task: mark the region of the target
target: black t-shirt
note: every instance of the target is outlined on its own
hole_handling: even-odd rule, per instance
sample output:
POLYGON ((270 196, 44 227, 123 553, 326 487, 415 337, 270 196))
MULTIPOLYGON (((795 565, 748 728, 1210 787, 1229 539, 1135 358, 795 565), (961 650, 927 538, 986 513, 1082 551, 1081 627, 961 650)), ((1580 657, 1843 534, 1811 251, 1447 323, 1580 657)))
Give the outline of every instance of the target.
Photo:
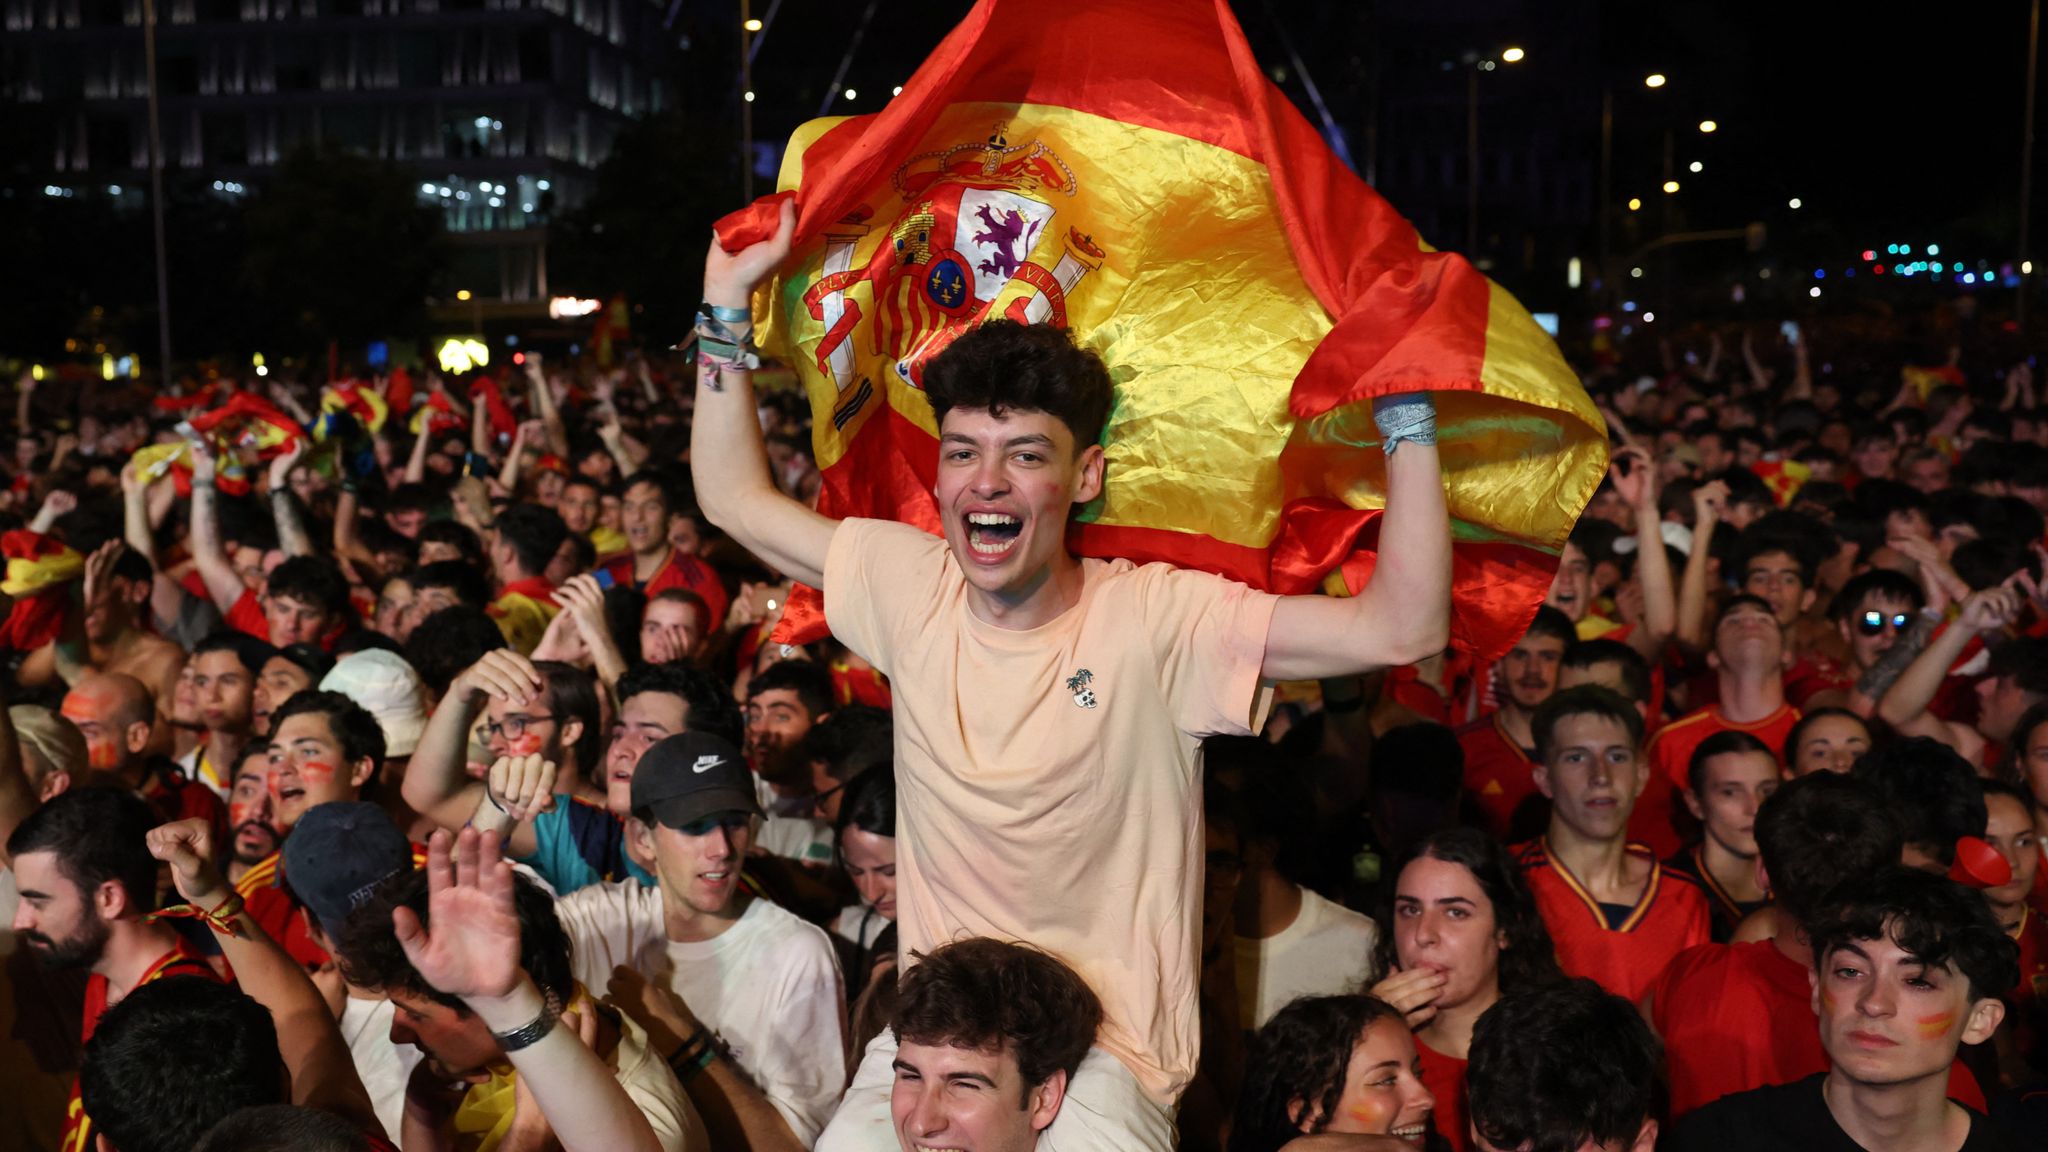
MULTIPOLYGON (((1826 1072, 1796 1082, 1733 1094, 1692 1112, 1676 1123, 1668 1140, 1660 1141, 1659 1152, 1884 1152, 1880 1149, 1864 1149, 1843 1130, 1826 1105, 1822 1090, 1826 1072)), ((1960 1152, 2015 1152, 2018 1146, 1983 1114, 1968 1109, 1972 1125, 1960 1152)))

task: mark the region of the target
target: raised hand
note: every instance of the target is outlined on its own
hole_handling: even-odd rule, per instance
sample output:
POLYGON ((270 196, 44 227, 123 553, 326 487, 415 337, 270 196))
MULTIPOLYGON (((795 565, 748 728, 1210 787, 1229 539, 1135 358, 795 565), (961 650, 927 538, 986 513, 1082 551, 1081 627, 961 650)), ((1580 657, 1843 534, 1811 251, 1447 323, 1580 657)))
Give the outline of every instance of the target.
POLYGON ((177 890, 187 903, 197 908, 212 910, 232 892, 214 863, 210 829, 205 819, 193 818, 162 825, 146 833, 146 846, 154 858, 167 864, 177 890))
POLYGON ((574 625, 581 634, 586 645, 597 647, 611 642, 608 622, 605 613, 604 594, 595 577, 589 574, 580 574, 569 579, 555 591, 555 598, 561 606, 563 614, 572 617, 574 625))
POLYGON ((115 565, 126 550, 125 543, 118 539, 110 539, 99 547, 87 558, 84 571, 83 600, 88 609, 98 606, 103 598, 111 593, 111 579, 115 565))
POLYGON ((192 467, 192 482, 197 485, 212 485, 216 478, 218 461, 212 445, 205 436, 194 435, 187 440, 192 467))
POLYGON ((466 828, 452 840, 446 830, 436 830, 430 838, 428 856, 428 923, 407 907, 393 909, 394 933, 415 970, 435 990, 462 998, 502 999, 518 988, 524 975, 519 965, 520 937, 511 864, 503 859, 499 835, 466 828))
POLYGON ((2000 585, 1976 591, 1963 600, 1957 624, 1980 634, 2007 628, 2016 620, 2024 604, 2025 594, 2008 582, 2000 585))
POLYGON ((78 507, 78 497, 67 489, 52 489, 45 497, 38 519, 52 520, 68 514, 78 507))
POLYGON ((1715 481, 1698 486, 1692 493, 1695 515, 1695 532, 1711 527, 1724 518, 1730 493, 1727 483, 1721 481, 1715 481))
POLYGON ((307 441, 302 437, 294 437, 286 451, 271 460, 268 471, 269 489, 275 491, 287 486, 291 472, 307 453, 307 441))
POLYGON ((704 283, 707 301, 715 306, 742 307, 747 305, 753 289, 787 258, 791 250, 797 214, 793 196, 781 203, 778 227, 774 236, 746 247, 737 252, 729 252, 714 238, 707 253, 704 283))
POLYGON ((532 702, 545 688, 545 681, 530 659, 510 649, 499 649, 490 652, 460 675, 452 687, 451 696, 478 693, 512 704, 524 705, 532 702))
POLYGON ((1657 494, 1654 468, 1647 453, 1637 448, 1626 448, 1614 453, 1608 475, 1616 491, 1638 512, 1656 510, 1657 494))
POLYGON ((490 797, 516 824, 554 808, 554 784, 558 771, 555 763, 536 754, 501 757, 490 767, 487 782, 490 797))

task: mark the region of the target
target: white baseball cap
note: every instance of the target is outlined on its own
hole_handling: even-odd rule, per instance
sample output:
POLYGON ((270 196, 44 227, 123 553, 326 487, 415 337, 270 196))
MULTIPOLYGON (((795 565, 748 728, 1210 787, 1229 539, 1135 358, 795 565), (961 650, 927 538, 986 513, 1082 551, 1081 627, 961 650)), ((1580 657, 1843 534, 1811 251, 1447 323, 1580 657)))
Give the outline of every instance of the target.
POLYGON ((319 689, 341 693, 374 716, 385 736, 387 758, 409 757, 415 750, 426 722, 423 684, 415 670, 400 655, 383 649, 366 649, 343 656, 320 682, 319 689))

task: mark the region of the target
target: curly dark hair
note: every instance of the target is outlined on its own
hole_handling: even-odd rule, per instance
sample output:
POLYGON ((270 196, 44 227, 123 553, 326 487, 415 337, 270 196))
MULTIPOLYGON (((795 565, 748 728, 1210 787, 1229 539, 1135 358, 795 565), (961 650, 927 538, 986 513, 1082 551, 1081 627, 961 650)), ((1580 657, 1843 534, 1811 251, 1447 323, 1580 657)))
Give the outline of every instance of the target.
POLYGON ((1943 876, 1896 864, 1850 882, 1838 890, 1808 928, 1816 968, 1825 971, 1833 953, 1852 943, 1886 938, 1929 967, 1952 967, 1968 979, 1972 1001, 2002 995, 2019 982, 2019 945, 2005 933, 1981 894, 1943 876))
POLYGON ((1504 997, 1481 1016, 1474 1028, 1467 1069, 1468 1111, 1474 1129, 1491 1146, 1535 1152, 1574 1152, 1586 1143, 1629 1145, 1660 1109, 1662 1047, 1634 1006, 1581 977, 1504 997))
POLYGON ((1470 873, 1489 902, 1497 930, 1506 938, 1497 960, 1497 986, 1502 995, 1563 980, 1554 945, 1521 872, 1501 844, 1484 832, 1467 826, 1435 832, 1406 850, 1395 863, 1378 918, 1383 927, 1376 944, 1376 969, 1381 972, 1391 972, 1398 960, 1393 929, 1399 878, 1407 866, 1423 856, 1461 866, 1470 873))
POLYGON ((1060 1071, 1072 1076, 1089 1050, 1102 1019, 1101 1003, 1081 977, 1059 959, 1027 945, 972 937, 941 946, 927 954, 913 953, 914 964, 901 976, 892 1030, 899 1043, 1009 1050, 1016 1057, 1028 1103, 1028 1093, 1060 1071))
POLYGON ((347 582, 338 566, 332 561, 316 557, 302 556, 289 558, 272 570, 266 580, 265 595, 270 598, 287 597, 321 610, 340 623, 352 623, 356 617, 349 599, 347 582))
POLYGON ((1246 1054, 1244 1078, 1227 1152, 1273 1152, 1304 1134, 1296 1115, 1297 1111, 1320 1118, 1308 1131, 1321 1131, 1335 1112, 1343 1093, 1349 1062, 1366 1029, 1382 1019, 1406 1029, 1401 1013, 1381 1000, 1363 994, 1298 998, 1281 1009, 1255 1035, 1246 1054))
POLYGON ((971 329, 924 365, 923 381, 936 423, 942 427, 947 413, 954 408, 985 410, 998 419, 1011 410, 1044 412, 1060 420, 1073 434, 1076 454, 1101 441, 1112 406, 1113 386, 1108 369, 1096 352, 1077 346, 1064 328, 996 319, 971 329))
MULTIPOLYGON (((418 996, 469 1014, 460 998, 432 988, 412 965, 396 935, 392 921, 392 911, 401 906, 413 910, 423 928, 431 927, 428 910, 428 872, 411 868, 385 881, 370 900, 352 912, 333 939, 344 971, 351 983, 363 988, 418 996)), ((515 909, 520 929, 520 966, 544 993, 552 992, 563 1005, 571 1000, 574 983, 570 940, 555 911, 553 898, 523 875, 514 874, 515 909)))

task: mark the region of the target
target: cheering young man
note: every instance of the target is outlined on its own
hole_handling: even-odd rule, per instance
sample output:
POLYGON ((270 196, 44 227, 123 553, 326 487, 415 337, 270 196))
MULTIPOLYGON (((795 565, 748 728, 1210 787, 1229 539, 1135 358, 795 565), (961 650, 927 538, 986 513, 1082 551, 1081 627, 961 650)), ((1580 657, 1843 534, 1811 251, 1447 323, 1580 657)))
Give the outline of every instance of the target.
MULTIPOLYGON (((785 204, 777 235, 734 254, 713 246, 708 258, 692 454, 697 491, 709 518, 777 570, 823 590, 835 635, 891 679, 898 708, 896 771, 903 782, 897 925, 906 954, 969 935, 1028 940, 1075 967, 1104 1003, 1097 1044, 1119 1059, 1082 1067, 1049 1134, 1055 1144, 1163 1151, 1173 1145, 1173 1104, 1194 1072, 1197 1045, 1198 743, 1203 736, 1257 731, 1259 681, 1336 677, 1425 658, 1448 640, 1451 545, 1432 406, 1424 395, 1377 400, 1389 488, 1372 581, 1358 598, 1275 597, 1205 573, 1077 558, 1064 542, 1071 509, 1103 492, 1105 457, 1101 440, 1113 398, 1107 367, 1058 329, 992 322, 968 332, 924 367, 939 439, 934 496, 944 539, 896 522, 830 519, 783 495, 771 480, 750 380, 752 289, 789 255, 795 205, 785 204)), ((871 1045, 842 1108, 818 1145, 827 1150, 893 1147, 888 1111, 895 1044, 885 1035, 871 1045)))

